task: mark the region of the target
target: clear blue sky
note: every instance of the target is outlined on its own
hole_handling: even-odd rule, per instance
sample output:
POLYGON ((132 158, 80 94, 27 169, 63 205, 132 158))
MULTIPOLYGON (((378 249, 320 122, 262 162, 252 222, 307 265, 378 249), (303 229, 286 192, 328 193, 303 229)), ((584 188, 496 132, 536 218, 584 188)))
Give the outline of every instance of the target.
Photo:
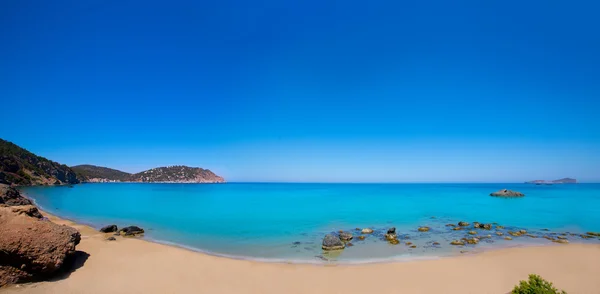
POLYGON ((600 2, 596 1, 254 1, 63 1, 0 0, 0 136, 33 152, 68 165, 89 163, 135 172, 156 166, 182 164, 208 168, 232 181, 500 182, 575 177, 583 181, 600 181, 600 2))

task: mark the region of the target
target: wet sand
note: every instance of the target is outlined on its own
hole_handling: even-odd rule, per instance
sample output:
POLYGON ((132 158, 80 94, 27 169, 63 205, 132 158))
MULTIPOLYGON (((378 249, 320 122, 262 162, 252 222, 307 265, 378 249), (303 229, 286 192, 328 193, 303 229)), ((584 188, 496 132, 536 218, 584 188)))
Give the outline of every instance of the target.
POLYGON ((133 238, 116 237, 117 241, 105 241, 107 237, 113 235, 100 233, 92 228, 43 213, 55 222, 75 227, 82 233, 82 241, 77 247, 78 252, 75 270, 52 281, 12 286, 0 290, 0 293, 227 293, 459 293, 507 293, 521 280, 526 279, 528 274, 535 273, 552 282, 557 287, 571 293, 600 293, 600 244, 556 244, 545 246, 502 249, 473 254, 430 260, 358 265, 322 265, 267 263, 218 257, 133 238))

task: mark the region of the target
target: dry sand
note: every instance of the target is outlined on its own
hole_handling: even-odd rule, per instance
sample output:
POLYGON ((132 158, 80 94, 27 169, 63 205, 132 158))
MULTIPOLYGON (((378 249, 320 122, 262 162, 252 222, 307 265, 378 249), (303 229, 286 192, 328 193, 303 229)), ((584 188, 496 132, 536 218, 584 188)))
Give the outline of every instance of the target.
POLYGON ((117 241, 106 241, 107 234, 100 233, 89 227, 50 216, 53 221, 75 227, 82 232, 83 239, 77 249, 86 253, 80 255, 83 265, 64 277, 53 281, 14 286, 2 289, 0 293, 171 293, 392 293, 492 293, 496 294, 509 292, 518 282, 532 273, 538 274, 570 293, 600 293, 600 245, 590 245, 574 244, 504 249, 476 254, 421 261, 376 264, 327 266, 265 263, 216 257, 179 248, 130 238, 117 237, 117 241))

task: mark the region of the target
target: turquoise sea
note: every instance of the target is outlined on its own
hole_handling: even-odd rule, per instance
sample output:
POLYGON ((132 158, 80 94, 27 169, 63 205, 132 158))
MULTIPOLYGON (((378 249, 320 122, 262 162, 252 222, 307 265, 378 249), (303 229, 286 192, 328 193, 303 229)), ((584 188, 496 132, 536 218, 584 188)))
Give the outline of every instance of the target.
POLYGON ((27 187, 22 190, 47 212, 99 228, 113 223, 119 226, 136 225, 147 230, 144 238, 219 255, 273 261, 300 262, 368 262, 438 257, 463 252, 475 252, 492 248, 538 244, 555 244, 543 238, 515 237, 510 242, 492 231, 478 230, 478 235, 492 234, 492 238, 483 240, 477 245, 458 247, 449 245, 450 241, 468 236, 466 231, 453 231, 446 224, 460 221, 490 223, 497 223, 505 227, 502 231, 525 229, 536 237, 566 235, 570 242, 600 242, 598 238, 584 239, 577 235, 589 231, 600 232, 600 184, 531 185, 527 184, 305 184, 283 183, 172 184, 171 184, 106 183, 53 187, 27 187), (345 230, 354 233, 353 246, 336 253, 326 253, 321 250, 321 242, 324 234, 345 230), (506 188, 526 193, 524 198, 507 199, 490 197, 488 193, 506 188), (392 245, 382 240, 384 232, 391 226, 396 227, 402 244, 392 245), (362 241, 355 238, 361 233, 354 228, 374 228, 376 232, 362 241), (430 226, 432 231, 423 233, 417 231, 419 226, 430 226), (404 242, 412 242, 417 248, 410 248, 404 242))

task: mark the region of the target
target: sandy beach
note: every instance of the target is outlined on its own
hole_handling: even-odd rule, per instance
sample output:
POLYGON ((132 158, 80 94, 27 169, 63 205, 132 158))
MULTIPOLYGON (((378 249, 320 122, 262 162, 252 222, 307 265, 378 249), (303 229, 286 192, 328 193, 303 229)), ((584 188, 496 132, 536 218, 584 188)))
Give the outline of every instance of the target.
POLYGON ((421 261, 358 265, 344 265, 330 266, 265 263, 216 257, 179 248, 131 238, 117 237, 117 241, 106 241, 107 234, 100 233, 90 227, 78 224, 44 213, 54 222, 75 227, 82 233, 83 238, 77 248, 79 252, 76 270, 52 281, 12 286, 2 289, 2 293, 219 293, 476 293, 507 293, 521 280, 531 273, 538 274, 570 293, 600 293, 600 245, 573 244, 504 249, 476 254, 421 261))

